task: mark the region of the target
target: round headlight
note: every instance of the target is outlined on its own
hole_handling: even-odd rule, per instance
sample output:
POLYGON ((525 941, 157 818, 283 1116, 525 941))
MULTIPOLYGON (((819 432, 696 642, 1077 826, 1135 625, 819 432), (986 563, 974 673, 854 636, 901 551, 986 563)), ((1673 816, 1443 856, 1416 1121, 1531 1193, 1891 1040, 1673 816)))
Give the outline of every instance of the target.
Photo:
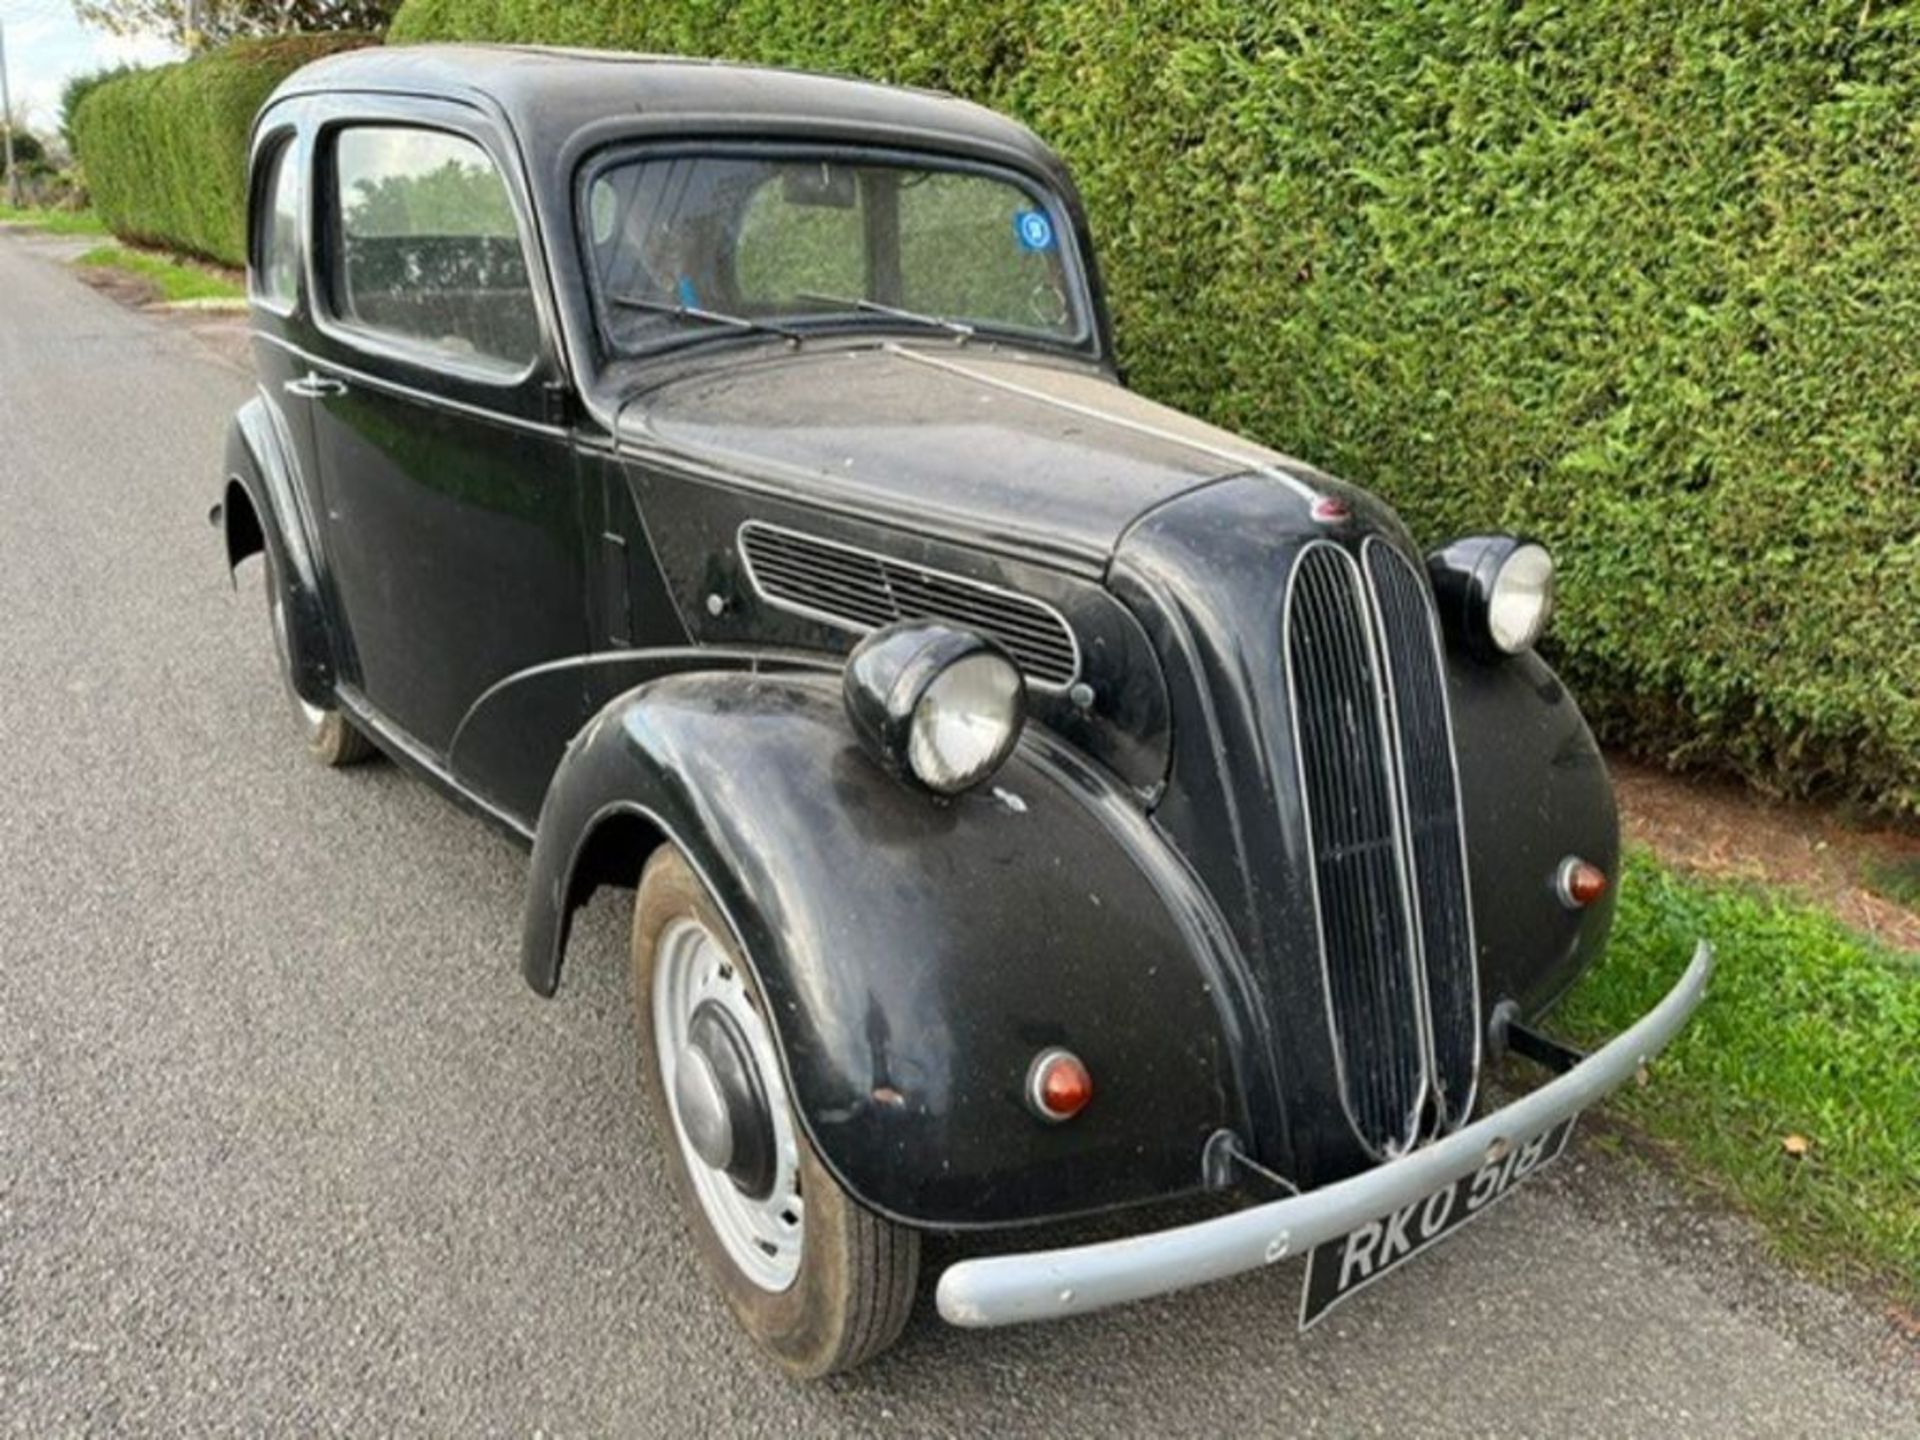
POLYGON ((1554 567, 1550 554, 1538 544, 1520 544, 1505 559, 1493 576, 1487 603, 1487 631, 1492 643, 1504 653, 1516 654, 1532 648, 1544 633, 1552 611, 1554 567))
POLYGON ((843 692, 850 720, 868 750, 888 771, 942 794, 957 794, 982 782, 1001 767, 1018 741, 1025 719, 1025 688, 1020 670, 996 644, 977 634, 937 623, 909 621, 879 629, 856 646, 845 671, 843 692))
POLYGON ((952 663, 932 680, 914 709, 909 732, 908 759, 915 776, 932 789, 952 794, 971 787, 1000 767, 1018 736, 1024 709, 1023 680, 1017 668, 1001 654, 983 650, 952 663))
POLYGON ((1521 653, 1535 646, 1545 632, 1552 610, 1555 564, 1541 545, 1509 536, 1480 536, 1461 539, 1428 556, 1428 568, 1444 629, 1473 653, 1489 660, 1521 653))

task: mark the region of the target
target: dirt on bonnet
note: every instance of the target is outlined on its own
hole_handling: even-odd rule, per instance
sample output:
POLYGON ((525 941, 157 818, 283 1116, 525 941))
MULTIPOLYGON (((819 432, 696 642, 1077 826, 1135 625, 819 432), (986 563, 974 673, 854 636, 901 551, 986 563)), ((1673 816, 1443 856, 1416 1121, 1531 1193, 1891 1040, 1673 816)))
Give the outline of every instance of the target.
POLYGON ((1870 876, 1883 867, 1920 870, 1920 834, 1853 823, 1829 807, 1770 801, 1730 782, 1681 778, 1615 753, 1607 759, 1618 796, 1625 835, 1675 866, 1714 878, 1749 881, 1787 890, 1828 911, 1845 924, 1891 948, 1920 952, 1920 912, 1868 887, 1870 876))

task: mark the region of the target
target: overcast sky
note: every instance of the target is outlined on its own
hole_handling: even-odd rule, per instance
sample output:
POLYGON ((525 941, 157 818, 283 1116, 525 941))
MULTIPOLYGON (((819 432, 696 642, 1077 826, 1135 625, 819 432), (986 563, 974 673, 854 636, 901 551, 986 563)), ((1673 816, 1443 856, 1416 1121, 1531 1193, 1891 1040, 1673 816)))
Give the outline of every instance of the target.
POLYGON ((68 0, 0 0, 0 25, 4 30, 5 54, 11 97, 16 109, 26 108, 28 124, 39 131, 57 130, 61 89, 71 75, 125 62, 152 64, 178 58, 178 52, 167 42, 151 37, 118 37, 83 27, 75 18, 68 0))

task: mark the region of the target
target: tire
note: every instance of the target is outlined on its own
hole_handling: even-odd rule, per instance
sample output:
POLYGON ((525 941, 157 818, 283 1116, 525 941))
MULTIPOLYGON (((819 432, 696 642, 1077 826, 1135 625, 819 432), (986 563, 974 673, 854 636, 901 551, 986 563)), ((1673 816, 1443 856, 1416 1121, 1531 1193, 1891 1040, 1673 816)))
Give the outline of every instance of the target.
POLYGON ((704 1262, 743 1329, 791 1375, 810 1379, 850 1369, 879 1354, 897 1339, 911 1311, 918 1271, 919 1234, 864 1210, 836 1181, 810 1144, 789 1101, 765 1017, 768 1007, 717 906, 682 853, 666 845, 645 866, 636 903, 632 950, 642 1086, 660 1131, 670 1170, 704 1262), (748 1006, 739 1023, 758 1022, 753 1050, 775 1073, 762 1077, 777 1151, 785 1150, 799 1213, 797 1256, 743 1246, 732 1211, 743 1206, 761 1220, 785 1193, 778 1177, 767 1200, 756 1201, 697 1155, 669 1096, 671 1057, 677 1049, 677 977, 716 970, 735 975, 720 982, 727 1004, 748 1006))
POLYGON ((284 606, 284 593, 279 581, 277 564, 270 544, 263 549, 266 598, 280 676, 308 753, 328 768, 340 768, 360 763, 377 753, 372 743, 336 709, 314 706, 299 695, 293 684, 291 646, 284 606))

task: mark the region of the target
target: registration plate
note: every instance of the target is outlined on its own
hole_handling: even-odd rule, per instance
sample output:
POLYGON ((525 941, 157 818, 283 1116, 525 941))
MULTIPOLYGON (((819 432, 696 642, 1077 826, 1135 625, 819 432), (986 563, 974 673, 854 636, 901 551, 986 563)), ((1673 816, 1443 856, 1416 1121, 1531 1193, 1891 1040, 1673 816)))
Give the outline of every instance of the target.
POLYGON ((1502 1156, 1491 1158, 1481 1168, 1388 1215, 1362 1225, 1343 1238, 1321 1244, 1311 1252, 1305 1278, 1299 1322, 1301 1331, 1310 1327, 1341 1302, 1486 1211, 1519 1184, 1562 1154, 1578 1117, 1569 1117, 1546 1130, 1510 1146, 1502 1156))

